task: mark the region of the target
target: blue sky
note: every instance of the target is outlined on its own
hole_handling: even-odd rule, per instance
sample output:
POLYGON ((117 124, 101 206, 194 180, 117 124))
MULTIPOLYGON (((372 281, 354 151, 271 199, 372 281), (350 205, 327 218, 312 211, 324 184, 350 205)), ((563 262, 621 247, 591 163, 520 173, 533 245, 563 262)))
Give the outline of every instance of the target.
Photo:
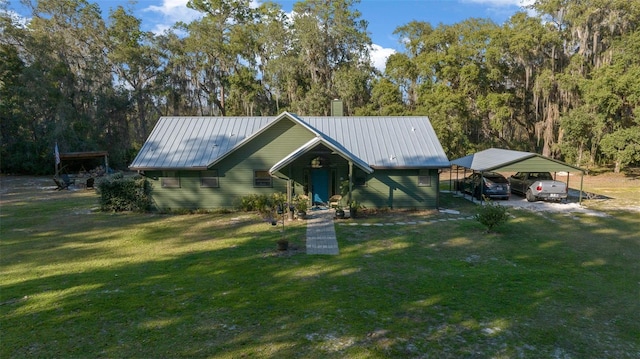
MULTIPOLYGON (((356 7, 362 14, 362 18, 368 22, 368 31, 374 45, 372 55, 375 66, 382 69, 386 58, 394 52, 403 50, 398 38, 392 32, 399 26, 404 25, 414 20, 428 22, 435 26, 441 23, 446 24, 453 24, 472 17, 489 18, 500 25, 524 5, 531 4, 533 0, 362 0, 356 7)), ((131 7, 138 18, 142 19, 142 26, 144 30, 160 33, 178 21, 188 22, 198 17, 198 13, 186 7, 187 0, 140 0, 134 5, 129 4, 129 0, 87 0, 91 2, 97 2, 106 15, 110 9, 118 6, 131 7)), ((296 0, 281 0, 275 2, 279 3, 285 12, 290 12, 296 0)), ((19 0, 9 0, 10 8, 19 12, 19 0)), ((256 2, 261 0, 252 0, 256 2)))

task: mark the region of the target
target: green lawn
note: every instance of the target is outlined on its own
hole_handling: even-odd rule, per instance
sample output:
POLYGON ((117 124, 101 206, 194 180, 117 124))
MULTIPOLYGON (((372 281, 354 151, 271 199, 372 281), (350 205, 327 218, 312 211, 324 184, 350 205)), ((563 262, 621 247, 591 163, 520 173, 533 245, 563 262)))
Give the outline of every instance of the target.
MULTIPOLYGON (((432 211, 404 221, 424 219, 428 223, 390 226, 336 225, 340 256, 311 256, 304 254, 304 222, 286 222, 285 234, 299 250, 277 253, 275 241, 283 235, 275 228, 249 213, 192 215, 118 214, 94 212, 98 199, 92 191, 54 192, 40 195, 19 196, 3 195, 0 219, 0 285, 0 358, 486 358, 640 358, 640 217, 638 213, 616 212, 607 217, 510 211, 514 218, 491 235, 475 220, 427 221, 449 217, 432 211)), ((474 213, 471 203, 444 195, 443 206, 460 210, 465 217, 474 213)), ((390 222, 385 213, 354 221, 359 223, 390 222)))

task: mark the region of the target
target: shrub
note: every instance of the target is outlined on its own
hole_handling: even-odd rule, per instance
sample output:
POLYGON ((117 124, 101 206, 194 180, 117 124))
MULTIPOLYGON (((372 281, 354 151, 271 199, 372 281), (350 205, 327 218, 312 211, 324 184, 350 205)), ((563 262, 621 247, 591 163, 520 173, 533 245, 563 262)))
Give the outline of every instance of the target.
POLYGON ((293 205, 298 212, 306 212, 308 209, 308 202, 309 200, 307 196, 299 195, 293 198, 293 205))
POLYGON ((357 214, 360 209, 364 207, 358 202, 354 199, 349 204, 350 212, 350 216, 353 218, 357 217, 357 214))
POLYGON ((261 210, 268 206, 269 206, 269 196, 264 194, 249 194, 251 195, 246 195, 239 198, 237 206, 237 210, 248 212, 261 210))
POLYGON ((486 205, 479 207, 475 216, 476 220, 482 224, 486 227, 488 232, 492 231, 496 227, 506 222, 509 217, 507 213, 507 208, 498 204, 495 204, 491 202, 486 202, 486 205))
POLYGON ((100 195, 100 202, 102 211, 112 211, 116 212, 123 211, 146 211, 150 209, 152 205, 151 193, 152 187, 151 183, 145 178, 139 175, 125 178, 120 172, 100 179, 97 184, 97 190, 100 195))
POLYGON ((283 193, 274 193, 272 194, 254 194, 246 195, 240 198, 237 207, 239 210, 248 212, 253 211, 257 211, 264 219, 271 219, 276 217, 276 211, 279 207, 286 211, 285 205, 286 201, 286 195, 283 193))

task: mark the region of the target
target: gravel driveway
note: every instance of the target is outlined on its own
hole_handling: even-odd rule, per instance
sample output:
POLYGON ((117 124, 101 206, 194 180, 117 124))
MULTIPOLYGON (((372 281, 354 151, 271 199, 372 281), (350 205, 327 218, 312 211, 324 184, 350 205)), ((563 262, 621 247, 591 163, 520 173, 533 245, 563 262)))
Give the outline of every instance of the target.
MULTIPOLYGON (((595 216, 609 216, 606 213, 586 208, 578 203, 579 198, 571 195, 566 202, 559 202, 543 201, 529 202, 523 197, 516 195, 511 195, 510 200, 496 200, 493 202, 504 206, 528 210, 536 212, 572 213, 582 213, 595 216)), ((455 195, 462 197, 475 203, 481 203, 476 199, 467 194, 463 196, 459 192, 455 195)))

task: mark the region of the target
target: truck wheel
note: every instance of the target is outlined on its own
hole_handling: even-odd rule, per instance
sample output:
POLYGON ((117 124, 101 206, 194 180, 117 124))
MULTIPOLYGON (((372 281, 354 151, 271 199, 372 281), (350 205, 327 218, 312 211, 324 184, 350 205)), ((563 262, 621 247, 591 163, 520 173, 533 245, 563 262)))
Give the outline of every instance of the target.
POLYGON ((528 202, 534 202, 536 201, 536 197, 535 197, 530 189, 528 189, 526 193, 526 198, 528 202))

